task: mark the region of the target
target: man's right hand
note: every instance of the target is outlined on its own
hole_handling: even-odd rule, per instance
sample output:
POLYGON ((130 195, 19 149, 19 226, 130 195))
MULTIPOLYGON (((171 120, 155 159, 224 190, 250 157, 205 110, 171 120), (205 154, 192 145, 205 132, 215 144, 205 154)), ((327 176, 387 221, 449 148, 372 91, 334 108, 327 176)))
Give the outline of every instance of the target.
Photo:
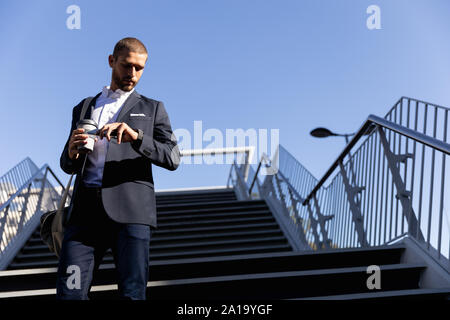
POLYGON ((81 129, 77 129, 73 130, 72 134, 69 140, 68 150, 69 158, 72 160, 76 160, 79 156, 80 152, 78 150, 78 146, 86 144, 87 142, 88 135, 86 134, 82 134, 84 133, 84 129, 80 128, 81 129))

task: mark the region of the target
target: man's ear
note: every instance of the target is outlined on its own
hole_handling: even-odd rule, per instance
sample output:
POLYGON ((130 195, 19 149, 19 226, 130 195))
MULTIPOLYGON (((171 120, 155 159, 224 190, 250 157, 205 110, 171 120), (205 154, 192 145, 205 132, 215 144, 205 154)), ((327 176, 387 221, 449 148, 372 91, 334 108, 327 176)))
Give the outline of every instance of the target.
POLYGON ((113 55, 109 55, 108 60, 110 67, 112 68, 114 63, 114 59, 113 55))

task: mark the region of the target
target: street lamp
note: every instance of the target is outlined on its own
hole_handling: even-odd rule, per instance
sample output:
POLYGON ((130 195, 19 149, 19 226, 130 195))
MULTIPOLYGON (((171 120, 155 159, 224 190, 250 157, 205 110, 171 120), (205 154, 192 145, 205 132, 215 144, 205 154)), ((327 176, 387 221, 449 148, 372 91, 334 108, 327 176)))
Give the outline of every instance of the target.
MULTIPOLYGON (((345 137, 345 138, 347 145, 349 141, 349 137, 353 136, 357 133, 345 134, 341 134, 335 133, 326 128, 320 127, 314 129, 310 132, 311 136, 319 138, 325 138, 331 136, 341 136, 345 137)), ((364 135, 368 135, 372 133, 375 130, 376 126, 372 124, 367 129, 363 134, 364 135)))
MULTIPOLYGON (((349 142, 349 137, 353 136, 357 133, 347 134, 341 134, 335 133, 326 128, 320 127, 314 129, 310 132, 311 136, 319 138, 325 138, 331 136, 341 136, 345 137, 346 143, 347 145, 349 142)), ((356 178, 354 173, 352 160, 350 152, 348 154, 350 166, 350 170, 352 177, 353 182, 354 184, 356 178)), ((368 130, 363 134, 365 135, 369 134, 372 130, 368 130)))
POLYGON ((319 138, 325 138, 331 136, 344 136, 346 140, 347 145, 349 141, 349 137, 350 137, 356 134, 357 133, 347 134, 338 134, 333 132, 326 128, 321 127, 313 129, 310 133, 312 135, 311 136, 319 138))
MULTIPOLYGON (((331 136, 344 136, 347 144, 349 143, 349 137, 353 136, 357 133, 347 134, 338 134, 333 132, 326 128, 320 127, 313 129, 310 133, 311 136, 319 138, 325 138, 331 136)), ((350 151, 349 150, 348 155, 350 167, 350 171, 352 178, 352 183, 355 184, 356 178, 355 173, 353 169, 353 165, 352 158, 350 151)), ((376 128, 376 126, 372 124, 367 129, 363 134, 364 135, 368 135, 372 133, 376 128)))

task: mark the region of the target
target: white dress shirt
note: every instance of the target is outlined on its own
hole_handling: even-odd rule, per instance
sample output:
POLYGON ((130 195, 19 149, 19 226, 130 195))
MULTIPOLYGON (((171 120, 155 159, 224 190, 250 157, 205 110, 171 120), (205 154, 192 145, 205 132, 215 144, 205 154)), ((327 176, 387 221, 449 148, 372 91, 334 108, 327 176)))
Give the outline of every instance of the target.
MULTIPOLYGON (((91 113, 91 119, 97 122, 99 130, 106 124, 115 122, 120 111, 125 101, 134 90, 134 88, 128 92, 122 91, 120 88, 113 92, 108 85, 103 87, 101 95, 97 98, 95 106, 91 113)), ((108 149, 109 144, 108 139, 104 138, 98 140, 94 145, 93 151, 88 155, 84 171, 84 183, 88 186, 100 187, 102 183, 103 171, 106 158, 106 154, 108 149)))

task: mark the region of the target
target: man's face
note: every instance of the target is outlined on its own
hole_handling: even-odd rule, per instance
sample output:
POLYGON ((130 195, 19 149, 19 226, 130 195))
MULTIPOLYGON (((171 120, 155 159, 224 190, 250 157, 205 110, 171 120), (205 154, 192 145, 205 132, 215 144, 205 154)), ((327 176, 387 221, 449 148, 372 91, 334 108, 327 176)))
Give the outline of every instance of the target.
POLYGON ((143 53, 139 53, 127 51, 121 51, 116 59, 111 55, 109 57, 109 64, 112 69, 112 78, 111 89, 115 90, 118 88, 124 91, 131 91, 137 84, 143 72, 147 58, 147 54, 143 53))

